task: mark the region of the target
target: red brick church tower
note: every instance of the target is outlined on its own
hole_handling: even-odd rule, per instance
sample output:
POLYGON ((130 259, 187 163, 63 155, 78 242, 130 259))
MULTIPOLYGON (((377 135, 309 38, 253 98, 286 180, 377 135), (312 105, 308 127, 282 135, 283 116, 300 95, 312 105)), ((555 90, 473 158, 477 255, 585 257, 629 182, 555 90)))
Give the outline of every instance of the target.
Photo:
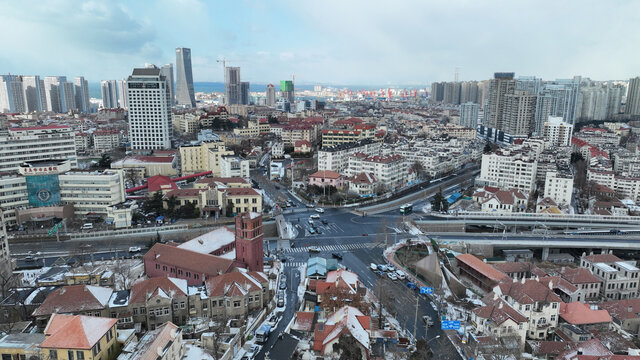
POLYGON ((264 258, 263 243, 262 217, 260 213, 246 212, 237 215, 235 218, 235 242, 236 260, 247 265, 247 268, 252 271, 263 271, 263 262, 264 258))

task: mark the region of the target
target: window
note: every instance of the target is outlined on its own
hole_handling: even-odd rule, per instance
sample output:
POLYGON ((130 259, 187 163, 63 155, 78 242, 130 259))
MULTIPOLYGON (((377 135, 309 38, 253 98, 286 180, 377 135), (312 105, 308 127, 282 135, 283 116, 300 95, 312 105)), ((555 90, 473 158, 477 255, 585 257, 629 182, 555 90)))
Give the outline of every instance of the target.
POLYGON ((558 303, 554 303, 556 302, 552 303, 552 309, 557 309, 558 305, 558 303))
POLYGON ((83 360, 85 359, 84 355, 84 351, 76 351, 76 356, 77 360, 83 360))
POLYGON ((137 315, 138 313, 138 309, 137 308, 133 308, 133 315, 137 315))
POLYGON ((58 359, 57 354, 57 350, 49 350, 49 358, 53 360, 57 360, 58 359))
POLYGON ((106 339, 108 343, 112 338, 113 337, 112 334, 112 329, 109 329, 109 330, 106 335, 106 339))
POLYGON ((241 306, 241 301, 234 301, 234 307, 236 307, 236 308, 241 306))
POLYGON ((183 300, 180 304, 180 308, 183 309, 185 308, 185 303, 183 300))
POLYGON ((141 308, 140 309, 140 313, 142 314, 146 314, 146 309, 147 308, 143 307, 141 308))

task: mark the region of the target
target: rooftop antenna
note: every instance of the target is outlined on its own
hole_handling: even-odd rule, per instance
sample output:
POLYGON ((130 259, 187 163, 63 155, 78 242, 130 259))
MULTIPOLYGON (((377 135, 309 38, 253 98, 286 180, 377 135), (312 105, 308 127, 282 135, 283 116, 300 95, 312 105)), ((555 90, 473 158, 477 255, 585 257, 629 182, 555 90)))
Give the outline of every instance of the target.
POLYGON ((459 67, 455 67, 455 73, 454 78, 455 80, 453 81, 458 82, 459 80, 459 67))

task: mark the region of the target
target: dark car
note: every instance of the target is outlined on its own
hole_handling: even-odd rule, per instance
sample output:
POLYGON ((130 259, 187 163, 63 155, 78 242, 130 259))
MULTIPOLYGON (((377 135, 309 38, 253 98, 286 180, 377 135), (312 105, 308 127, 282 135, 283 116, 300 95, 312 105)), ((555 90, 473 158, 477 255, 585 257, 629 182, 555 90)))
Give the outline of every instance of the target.
POLYGON ((338 259, 338 260, 342 260, 343 258, 342 254, 338 253, 334 253, 336 252, 332 253, 332 257, 338 259))
POLYGON ((328 225, 328 221, 325 219, 323 219, 321 220, 322 224, 327 225, 328 225))

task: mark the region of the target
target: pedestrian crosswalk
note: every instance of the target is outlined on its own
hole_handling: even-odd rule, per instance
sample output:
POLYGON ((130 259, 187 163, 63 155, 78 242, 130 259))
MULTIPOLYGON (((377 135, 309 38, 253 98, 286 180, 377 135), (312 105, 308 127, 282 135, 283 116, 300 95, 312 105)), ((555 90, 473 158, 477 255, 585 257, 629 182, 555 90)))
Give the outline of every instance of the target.
POLYGON ((285 262, 284 265, 286 267, 292 267, 296 268, 302 266, 302 265, 306 265, 306 262, 285 262))
POLYGON ((340 251, 347 251, 366 248, 372 248, 376 244, 370 243, 350 243, 348 244, 317 246, 299 247, 287 249, 283 249, 283 253, 291 253, 308 252, 312 249, 317 249, 321 252, 340 251))

